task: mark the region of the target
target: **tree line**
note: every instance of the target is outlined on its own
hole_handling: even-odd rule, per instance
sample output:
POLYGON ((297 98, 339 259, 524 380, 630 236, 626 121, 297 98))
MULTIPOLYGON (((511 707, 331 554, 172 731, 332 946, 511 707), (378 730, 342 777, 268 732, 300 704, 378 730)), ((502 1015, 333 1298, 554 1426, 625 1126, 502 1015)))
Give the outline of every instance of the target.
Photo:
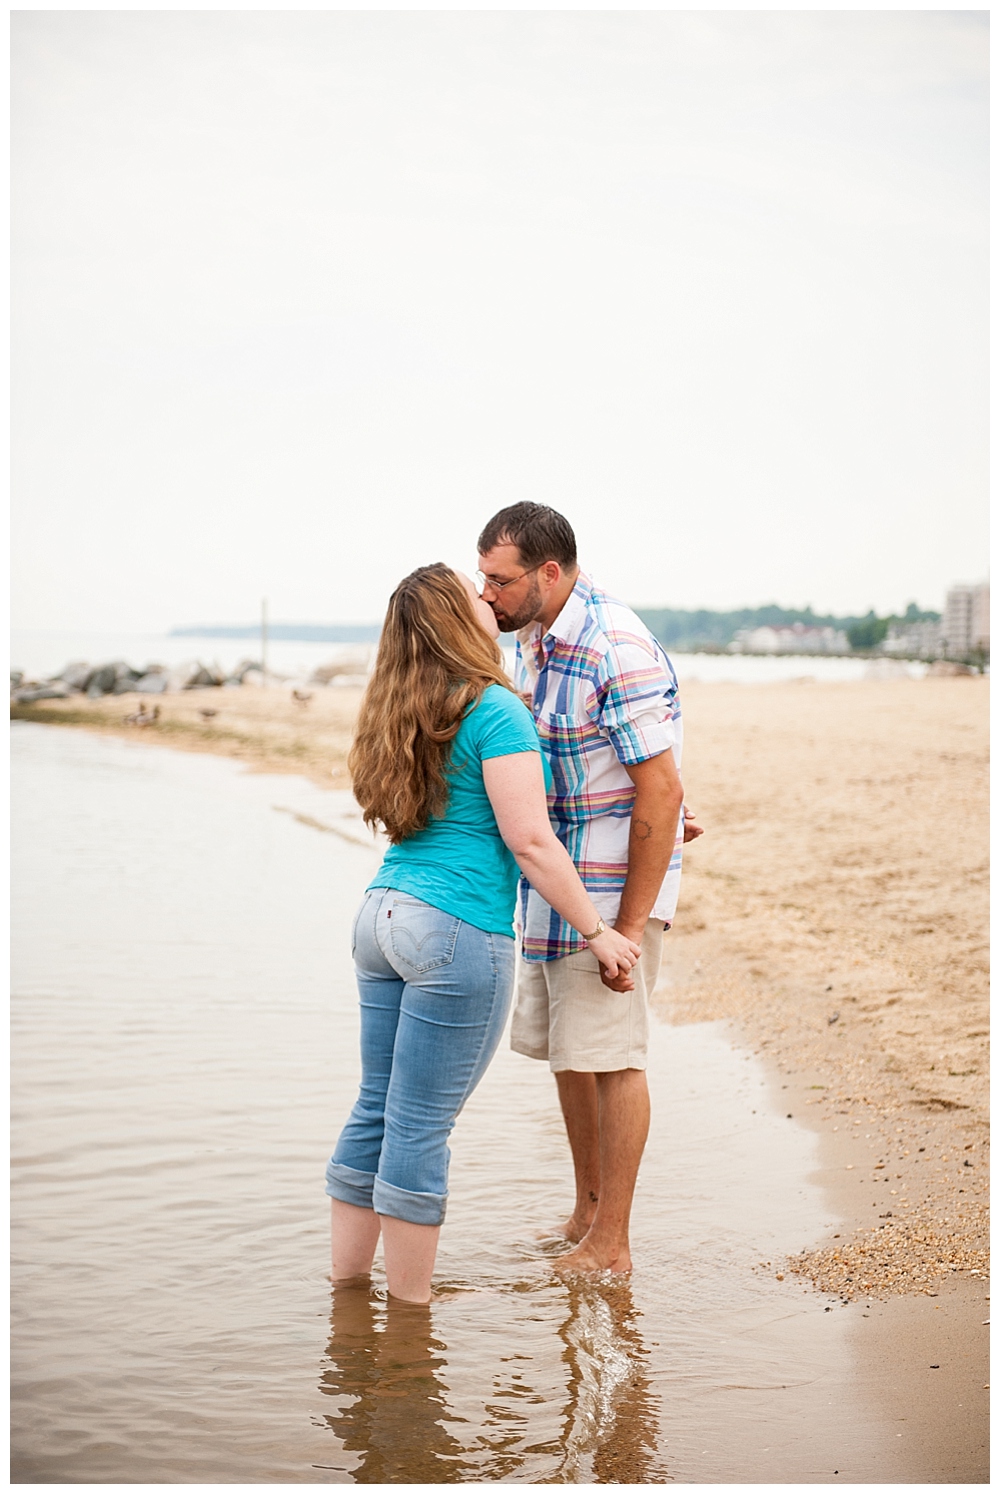
POLYGON ((831 627, 846 632, 852 650, 876 648, 886 637, 890 625, 940 620, 940 613, 921 610, 912 602, 903 614, 878 617, 872 609, 865 616, 853 615, 816 614, 812 608, 790 609, 773 604, 730 611, 664 609, 637 609, 639 615, 660 642, 679 651, 702 647, 724 648, 740 630, 764 627, 785 628, 798 622, 811 627, 831 627))

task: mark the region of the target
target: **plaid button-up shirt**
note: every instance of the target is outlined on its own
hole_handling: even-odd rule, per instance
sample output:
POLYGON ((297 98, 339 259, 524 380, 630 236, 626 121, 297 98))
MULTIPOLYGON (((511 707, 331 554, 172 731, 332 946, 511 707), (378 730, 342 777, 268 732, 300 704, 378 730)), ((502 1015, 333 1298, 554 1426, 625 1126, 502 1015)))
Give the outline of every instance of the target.
MULTIPOLYGON (((524 695, 530 694, 542 748, 551 766, 553 781, 548 803, 554 830, 569 853, 600 915, 609 922, 617 916, 627 871, 629 832, 635 788, 623 764, 633 765, 672 749, 680 768, 682 728, 676 676, 669 658, 634 612, 592 585, 581 571, 570 597, 551 628, 543 636, 540 624, 534 623, 517 634, 516 686, 524 695)), ((531 961, 552 961, 587 947, 579 936, 522 878, 518 897, 524 957, 531 961)), ((683 825, 681 821, 669 869, 650 915, 670 924, 675 912, 680 884, 683 825)))

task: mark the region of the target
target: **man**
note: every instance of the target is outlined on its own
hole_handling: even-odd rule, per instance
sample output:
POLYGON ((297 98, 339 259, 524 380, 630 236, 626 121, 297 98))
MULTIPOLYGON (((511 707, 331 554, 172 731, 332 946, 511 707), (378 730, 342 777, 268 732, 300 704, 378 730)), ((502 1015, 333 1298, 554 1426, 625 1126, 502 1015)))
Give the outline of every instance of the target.
MULTIPOLYGON (((501 510, 486 526, 478 541, 482 598, 491 606, 501 632, 517 633, 517 686, 530 702, 554 778, 549 814, 602 918, 642 946, 642 956, 631 975, 609 979, 580 937, 522 880, 520 896, 522 958, 511 1038, 514 1050, 551 1063, 575 1166, 575 1209, 560 1230, 576 1247, 558 1260, 560 1270, 630 1270, 629 1228, 633 1192, 650 1121, 646 1069, 649 1001, 659 969, 663 934, 674 914, 679 888, 683 792, 680 780, 681 723, 676 678, 667 655, 633 612, 595 587, 578 567, 574 532, 564 517, 546 506, 524 502, 501 510)), ((687 838, 703 833, 689 822, 687 838)))

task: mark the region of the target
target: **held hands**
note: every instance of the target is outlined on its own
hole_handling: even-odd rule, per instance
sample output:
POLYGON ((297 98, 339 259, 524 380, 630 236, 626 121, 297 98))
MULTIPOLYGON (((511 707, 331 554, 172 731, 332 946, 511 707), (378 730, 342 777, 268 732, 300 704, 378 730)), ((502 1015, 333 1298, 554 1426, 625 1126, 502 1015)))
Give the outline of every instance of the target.
MULTIPOLYGON (((616 972, 609 971, 602 960, 600 973, 602 981, 610 990, 622 993, 634 990, 635 983, 631 973, 631 969, 625 970, 621 968, 616 972)), ((632 935, 626 934, 616 929, 615 933, 620 938, 624 938, 632 950, 636 951, 636 963, 641 950, 642 930, 636 930, 632 935)))
POLYGON ((613 989, 627 990, 633 988, 629 972, 639 959, 641 953, 640 944, 609 926, 599 937, 589 942, 589 948, 601 965, 602 980, 608 984, 617 979, 625 980, 629 984, 621 986, 612 986, 613 989))

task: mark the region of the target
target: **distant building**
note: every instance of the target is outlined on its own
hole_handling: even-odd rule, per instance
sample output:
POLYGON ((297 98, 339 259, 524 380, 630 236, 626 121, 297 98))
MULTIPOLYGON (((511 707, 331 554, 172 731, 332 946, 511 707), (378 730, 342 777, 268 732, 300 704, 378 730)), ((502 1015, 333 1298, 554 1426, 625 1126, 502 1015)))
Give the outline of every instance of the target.
POLYGON ((846 632, 829 626, 821 627, 797 622, 787 627, 766 626, 738 630, 726 650, 731 653, 754 654, 848 654, 850 650, 846 632))
POLYGON ((963 659, 977 652, 989 653, 990 641, 989 602, 989 582, 974 585, 956 585, 948 591, 942 627, 944 642, 944 651, 949 658, 963 659))
POLYGON ((944 651, 944 640, 943 623, 939 621, 891 622, 881 651, 890 655, 899 655, 923 659, 932 659, 941 657, 944 651))

